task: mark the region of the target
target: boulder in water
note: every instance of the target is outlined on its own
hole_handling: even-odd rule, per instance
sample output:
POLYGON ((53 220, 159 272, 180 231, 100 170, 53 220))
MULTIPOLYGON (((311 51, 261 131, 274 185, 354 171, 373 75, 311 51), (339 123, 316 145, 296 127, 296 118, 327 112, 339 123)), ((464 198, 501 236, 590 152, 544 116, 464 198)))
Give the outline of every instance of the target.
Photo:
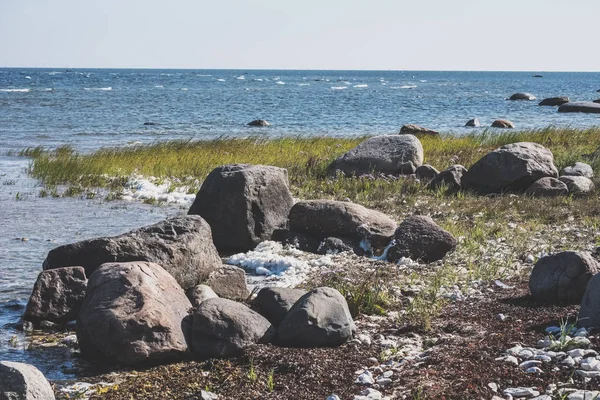
POLYGON ((248 126, 257 127, 263 127, 270 126, 270 124, 268 121, 260 119, 256 120, 254 120, 250 122, 247 124, 248 126))
POLYGON ((495 128, 513 129, 515 127, 514 123, 508 120, 502 119, 498 119, 493 122, 491 126, 495 128))
POLYGON ((466 122, 465 127, 479 127, 481 126, 480 121, 478 118, 473 118, 466 122))
POLYGON ((559 97, 556 97, 543 99, 538 105, 541 106, 559 106, 566 103, 570 102, 570 101, 569 97, 563 96, 559 97))
POLYGON ((533 95, 529 93, 524 92, 520 92, 512 95, 509 99, 510 100, 522 100, 531 101, 536 100, 536 97, 533 95))
POLYGON ((565 113, 600 113, 600 104, 592 102, 570 102, 562 105, 558 108, 558 112, 565 113))
POLYGON ((402 126, 399 132, 399 134, 409 134, 417 136, 421 135, 432 136, 439 136, 439 132, 414 124, 408 124, 402 126))

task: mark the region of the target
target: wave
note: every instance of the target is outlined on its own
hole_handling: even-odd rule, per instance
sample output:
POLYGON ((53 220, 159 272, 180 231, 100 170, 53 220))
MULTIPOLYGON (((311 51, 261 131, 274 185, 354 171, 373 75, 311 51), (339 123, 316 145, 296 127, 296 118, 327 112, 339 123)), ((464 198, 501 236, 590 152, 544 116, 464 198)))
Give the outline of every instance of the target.
POLYGON ((220 78, 222 79, 217 79, 218 82, 224 82, 227 80, 220 78))
POLYGON ((188 91, 188 88, 181 88, 182 91, 188 91))
POLYGON ((261 82, 264 80, 260 78, 257 78, 252 80, 261 82))
POLYGON ((391 88, 406 89, 413 89, 418 87, 415 85, 404 85, 402 86, 397 87, 393 87, 391 88))
POLYGON ((298 86, 310 86, 310 84, 308 83, 302 83, 298 84, 298 86))
POLYGON ((55 75, 61 74, 64 72, 55 71, 51 71, 53 72, 49 72, 48 75, 54 76, 55 75))
POLYGON ((357 84, 359 85, 355 85, 352 87, 357 88, 367 88, 368 86, 368 84, 357 84))
POLYGON ((101 88, 84 88, 84 90, 91 91, 111 91, 112 89, 112 87, 103 87, 101 88))
POLYGON ((245 80, 246 79, 245 76, 239 76, 235 79, 241 80, 245 80))
POLYGON ((335 87, 331 87, 331 89, 336 90, 340 90, 347 89, 347 86, 337 86, 335 87))
POLYGON ((202 77, 210 77, 214 75, 206 74, 198 74, 195 76, 202 77))
POLYGON ((44 88, 39 91, 46 92, 52 92, 56 89, 52 88, 44 88))
POLYGON ((31 89, 27 88, 19 88, 15 89, 11 88, 6 88, 8 89, 0 89, 0 92, 19 92, 26 93, 31 91, 31 89))
POLYGON ((164 88, 164 86, 162 85, 155 85, 155 88, 164 88))
POLYGON ((32 79, 31 76, 25 76, 25 79, 30 79, 28 80, 32 79))
POLYGON ((427 80, 420 80, 421 83, 423 83, 427 82, 427 80))
POLYGON ((276 84, 283 85, 285 85, 285 82, 281 81, 277 81, 276 84))

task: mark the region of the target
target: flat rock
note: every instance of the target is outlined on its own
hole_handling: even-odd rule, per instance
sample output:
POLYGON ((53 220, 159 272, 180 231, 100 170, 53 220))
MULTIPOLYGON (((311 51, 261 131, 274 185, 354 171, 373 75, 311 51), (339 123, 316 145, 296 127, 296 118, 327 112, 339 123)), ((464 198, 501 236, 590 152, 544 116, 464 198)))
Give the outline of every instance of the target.
POLYGON ((24 314, 23 319, 32 322, 38 323, 44 320, 59 323, 65 323, 76 319, 85 295, 87 283, 87 279, 85 275, 85 270, 81 267, 63 267, 50 270, 42 271, 38 276, 24 314))
POLYGON ((148 226, 117 236, 92 239, 61 246, 51 250, 43 264, 43 269, 46 270, 69 266, 82 266, 88 278, 104 263, 139 261, 155 262, 168 271, 185 290, 200 283, 208 277, 209 273, 222 264, 221 260, 213 243, 211 229, 207 222, 198 215, 170 218, 153 225, 148 226))
POLYGON ((554 304, 579 304, 582 300, 587 285, 591 278, 598 272, 600 267, 597 262, 590 254, 581 252, 570 251, 566 251, 549 256, 543 257, 537 261, 531 273, 529 280, 529 286, 531 294, 536 298, 544 302, 554 304))
POLYGON ((292 307, 306 292, 302 290, 290 288, 268 287, 260 290, 253 303, 254 308, 262 315, 270 321, 273 326, 278 327, 281 322, 292 307))
POLYGON ((374 173, 379 173, 396 175, 405 174, 413 174, 418 167, 422 165, 423 161, 423 149, 421 143, 418 138, 413 135, 407 134, 400 135, 385 135, 372 137, 359 144, 358 146, 342 155, 331 163, 328 168, 328 173, 333 176, 339 172, 345 175, 352 176, 359 176, 374 173))
POLYGON ((207 221, 211 228, 215 246, 221 252, 244 252, 252 249, 259 243, 265 240, 269 240, 275 230, 285 227, 289 211, 293 204, 293 199, 289 189, 287 170, 278 167, 259 165, 237 164, 219 166, 211 172, 203 183, 188 213, 200 215, 207 221))
POLYGON ((543 99, 538 105, 541 106, 559 106, 566 103, 570 102, 570 101, 569 97, 563 96, 559 97, 555 97, 543 99))
POLYGON ((215 269, 215 271, 211 272, 204 284, 207 285, 220 297, 232 300, 244 300, 248 298, 250 294, 247 284, 245 271, 241 268, 230 265, 223 265, 215 269))
POLYGON ((167 361, 180 358, 188 349, 184 334, 183 321, 192 305, 181 288, 172 276, 157 264, 145 262, 105 263, 93 273, 89 280, 86 296, 80 311, 76 327, 77 338, 83 354, 87 359, 127 365, 135 365, 167 361))
POLYGON ((417 136, 419 135, 438 136, 439 132, 414 124, 408 124, 402 126, 399 132, 399 134, 408 134, 417 136))
POLYGON ((600 104, 592 102, 570 102, 562 105, 558 108, 558 112, 565 113, 572 113, 576 112, 583 113, 600 113, 600 104))
POLYGON ((531 101, 536 100, 536 97, 533 95, 529 93, 523 92, 518 92, 520 93, 516 93, 510 96, 509 100, 513 100, 511 101, 518 100, 522 100, 531 101))
POLYGON ((498 119, 493 122, 491 126, 495 128, 500 128, 511 129, 515 128, 515 127, 514 123, 508 120, 504 119, 498 119))
POLYGON ((563 176, 582 176, 590 179, 593 178, 594 174, 592 167, 589 164, 581 162, 577 162, 572 166, 568 166, 561 170, 560 175, 563 176))
POLYGON ((388 261, 395 262, 404 257, 422 261, 428 263, 442 259, 448 252, 453 251, 456 247, 457 241, 450 233, 439 226, 429 216, 417 216, 413 215, 406 218, 398 227, 394 235, 395 243, 388 251, 388 261))
POLYGON ((53 389, 42 373, 35 367, 31 365, 17 362, 4 361, 0 361, 0 400, 55 400, 53 389))
POLYGON ((200 284, 188 290, 186 294, 191 303, 194 308, 199 306, 203 302, 209 299, 214 298, 220 297, 214 292, 212 288, 204 284, 200 284))
POLYGON ((570 193, 576 195, 582 195, 590 193, 594 190, 594 184, 592 180, 583 176, 570 176, 562 176, 558 179, 562 182, 565 183, 570 193))
POLYGON ((555 178, 551 177, 545 177, 538 180, 531 185, 525 192, 525 194, 535 197, 551 197, 564 196, 568 194, 569 192, 567 185, 563 182, 555 178))

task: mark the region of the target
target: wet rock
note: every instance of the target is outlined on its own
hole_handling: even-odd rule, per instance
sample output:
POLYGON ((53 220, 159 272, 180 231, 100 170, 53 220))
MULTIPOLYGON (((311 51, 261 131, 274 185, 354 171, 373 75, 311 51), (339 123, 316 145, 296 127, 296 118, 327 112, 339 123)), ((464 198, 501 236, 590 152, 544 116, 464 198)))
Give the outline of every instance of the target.
POLYGON ((270 321, 273 326, 278 327, 294 304, 307 292, 301 291, 303 290, 288 288, 269 287, 261 289, 253 302, 253 306, 259 313, 270 321))
POLYGON ((512 96, 508 99, 513 101, 518 100, 524 100, 531 101, 536 100, 536 97, 533 95, 529 93, 524 92, 520 92, 512 95, 512 96))
POLYGON ((222 264, 221 260, 213 243, 210 225, 199 216, 184 216, 164 220, 156 224, 144 227, 119 236, 91 239, 61 246, 50 251, 43 265, 44 271, 61 267, 78 265, 83 267, 88 278, 103 263, 139 261, 155 262, 168 271, 185 290, 200 283, 208 277, 209 273, 222 264))
POLYGON ((439 189, 440 187, 444 187, 451 191, 455 191, 459 190, 462 186, 462 177, 468 171, 465 167, 461 165, 454 165, 443 171, 438 174, 429 184, 429 188, 435 190, 439 189))
POLYGON ((593 103, 600 103, 600 99, 595 99, 597 100, 593 100, 593 103))
POLYGON ((558 108, 558 112, 565 113, 572 113, 576 112, 583 113, 600 113, 600 104, 592 102, 570 102, 562 105, 558 108))
POLYGON ((89 279, 86 295, 77 320, 76 333, 83 354, 87 359, 130 365, 151 363, 180 358, 187 350, 182 322, 192 306, 184 292, 172 276, 157 264, 144 262, 102 264, 89 279))
POLYGON ((399 134, 408 134, 417 136, 421 135, 432 136, 438 136, 439 132, 414 124, 408 124, 402 126, 399 132, 399 134))
POLYGON ((562 169, 560 175, 563 176, 582 176, 591 179, 594 175, 592 167, 588 164, 580 162, 576 162, 573 166, 569 166, 562 169))
POLYGON ((586 253, 571 251, 566 251, 549 256, 543 257, 537 261, 531 273, 529 280, 529 287, 532 295, 536 298, 547 303, 556 304, 579 304, 583 297, 586 286, 594 274, 598 272, 600 267, 597 262, 590 254, 586 253))
POLYGON ((300 201, 293 206, 289 214, 289 224, 292 231, 304 233, 316 238, 339 237, 347 238, 354 241, 360 241, 366 234, 370 235, 371 244, 376 247, 386 246, 392 238, 397 225, 391 218, 380 212, 368 209, 355 203, 326 200, 313 200, 309 201, 300 201))
POLYGON ((290 231, 285 229, 276 230, 273 234, 272 240, 280 242, 284 245, 288 245, 296 248, 305 252, 316 253, 318 249, 320 244, 320 240, 309 235, 303 233, 290 231))
POLYGON ((247 124, 248 126, 259 127, 263 127, 270 126, 270 124, 268 121, 260 119, 256 120, 254 120, 250 122, 247 124))
POLYGON ((538 105, 541 106, 559 106, 563 104, 567 103, 570 101, 569 97, 563 96, 559 97, 555 97, 543 99, 538 105))
POLYGON ((244 300, 249 297, 250 293, 247 286, 245 271, 241 268, 230 265, 222 265, 210 274, 208 278, 204 283, 207 285, 220 297, 232 300, 244 300))
POLYGON ((594 184, 591 179, 589 179, 583 176, 562 176, 558 179, 566 185, 570 193, 576 195, 582 195, 590 193, 594 190, 594 184))
POLYGON ((535 182, 526 190, 525 194, 535 197, 552 197, 563 196, 567 195, 569 191, 567 185, 563 182, 555 178, 550 177, 546 177, 540 179, 535 182))
POLYGON ((394 236, 396 243, 388 250, 388 260, 392 262, 396 262, 402 257, 406 257, 428 263, 442 259, 447 253, 454 250, 457 244, 457 240, 448 232, 439 226, 429 216, 415 216, 414 215, 406 218, 398 227, 394 236))
POLYGON ((435 178, 439 173, 439 171, 432 166, 428 164, 425 164, 418 167, 415 172, 416 177, 422 182, 428 182, 435 178))
POLYGON ((351 240, 333 237, 328 237, 323 240, 320 244, 316 253, 325 255, 328 254, 337 254, 345 252, 352 252, 354 247, 354 246, 351 240))
POLYGON ((83 267, 64 267, 51 270, 44 271, 40 273, 35 284, 24 314, 23 319, 37 323, 46 320, 58 323, 65 323, 76 319, 85 295, 87 280, 83 267))
POLYGON ((278 341, 284 345, 294 347, 320 347, 341 345, 351 339, 353 334, 356 329, 345 298, 334 288, 322 287, 313 290, 304 295, 295 303, 279 326, 278 331, 278 341))
POLYGON ((289 189, 287 170, 273 166, 238 164, 219 166, 211 172, 202 185, 188 213, 202 216, 210 225, 215 245, 220 252, 243 252, 253 249, 260 241, 269 240, 275 230, 285 227, 289 211, 293 204, 293 199, 289 189))
POLYGON ((524 191, 539 179, 546 177, 557 178, 558 174, 551 151, 540 145, 535 143, 520 142, 503 146, 489 153, 472 165, 464 175, 462 180, 463 186, 480 193, 496 193, 508 190, 524 191))
POLYGON ((212 288, 204 284, 200 284, 188 290, 186 294, 191 303, 193 307, 197 307, 203 302, 209 299, 214 298, 220 297, 214 292, 212 288))
POLYGON ((17 362, 4 361, 0 361, 0 399, 5 400, 55 400, 53 389, 42 373, 35 367, 31 365, 17 362))
POLYGON ((502 119, 498 119, 493 122, 491 126, 495 128, 500 128, 511 129, 515 128, 515 127, 514 123, 508 120, 502 119))
POLYGON ((478 118, 473 118, 466 122, 465 127, 479 127, 481 126, 480 121, 478 118))
POLYGON ((190 336, 191 348, 194 354, 204 357, 230 357, 238 354, 245 348, 257 343, 269 343, 275 335, 275 329, 267 319, 243 304, 226 299, 217 298, 204 301, 194 312, 192 316, 192 326, 190 336))
POLYGON ((418 138, 413 135, 405 134, 407 135, 385 135, 373 137, 366 140, 353 149, 347 152, 335 160, 329 165, 328 169, 329 175, 335 175, 339 171, 344 174, 350 176, 354 175, 359 176, 373 173, 379 173, 396 175, 403 174, 413 174, 418 167, 422 165, 423 159, 423 149, 421 143, 418 138))

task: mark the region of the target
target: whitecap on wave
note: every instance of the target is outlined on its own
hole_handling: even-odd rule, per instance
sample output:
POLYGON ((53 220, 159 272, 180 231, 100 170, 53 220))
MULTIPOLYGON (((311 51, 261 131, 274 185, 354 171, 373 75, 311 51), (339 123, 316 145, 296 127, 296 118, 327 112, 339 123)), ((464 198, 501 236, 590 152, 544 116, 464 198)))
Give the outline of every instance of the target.
POLYGON ((415 85, 404 85, 402 86, 397 87, 393 87, 391 88, 406 89, 413 89, 418 87, 415 85))
POLYGON ((241 80, 245 80, 245 76, 239 76, 235 79, 241 80))
POLYGON ((347 86, 335 86, 330 88, 333 90, 340 90, 347 89, 347 86))
POLYGON ((420 80, 421 83, 423 83, 427 82, 427 80, 420 80))
POLYGON ((29 76, 25 76, 25 79, 30 79, 28 80, 33 79, 29 76))
POLYGON ((162 85, 155 85, 155 88, 164 88, 164 86, 162 85))
POLYGON ((308 83, 302 83, 298 84, 298 86, 310 86, 310 84, 308 83))
POLYGON ((182 91, 188 91, 188 88, 181 88, 182 91))
POLYGON ((101 88, 84 88, 84 90, 91 91, 111 91, 112 89, 112 87, 103 87, 101 88))
POLYGON ((357 84, 359 85, 355 85, 352 87, 357 88, 366 88, 369 86, 366 84, 357 84))
POLYGON ((216 80, 219 82, 225 82, 226 80, 221 78, 216 80))
POLYGON ((285 82, 281 81, 277 81, 276 84, 281 85, 285 85, 285 82))
POLYGON ((31 89, 27 88, 8 88, 4 89, 0 89, 0 92, 19 92, 26 93, 31 91, 31 89))

